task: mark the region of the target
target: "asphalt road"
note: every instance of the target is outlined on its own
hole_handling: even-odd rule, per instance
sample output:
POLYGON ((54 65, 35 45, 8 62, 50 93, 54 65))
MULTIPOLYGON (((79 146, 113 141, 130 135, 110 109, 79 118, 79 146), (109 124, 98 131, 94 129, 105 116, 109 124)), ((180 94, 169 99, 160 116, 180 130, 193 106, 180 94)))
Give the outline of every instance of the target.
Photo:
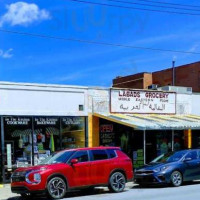
MULTIPOLYGON (((129 183, 126 188, 126 190, 122 193, 115 194, 111 193, 106 189, 108 188, 96 188, 95 190, 88 193, 88 191, 78 191, 70 193, 66 196, 65 200, 73 199, 74 200, 128 200, 180 200, 196 200, 200 199, 200 182, 193 182, 195 183, 186 184, 182 186, 177 188, 171 187, 155 187, 141 188, 136 185, 134 185, 129 183)), ((21 200, 21 198, 16 196, 17 197, 6 198, 6 200, 21 200)), ((38 197, 37 197, 33 199, 36 200, 47 200, 49 199, 38 197)))

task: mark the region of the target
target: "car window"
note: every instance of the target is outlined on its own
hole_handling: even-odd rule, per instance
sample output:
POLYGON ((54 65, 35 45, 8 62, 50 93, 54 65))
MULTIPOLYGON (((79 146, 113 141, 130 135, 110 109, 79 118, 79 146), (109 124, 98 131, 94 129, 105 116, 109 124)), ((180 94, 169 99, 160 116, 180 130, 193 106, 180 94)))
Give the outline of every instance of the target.
POLYGON ((105 150, 93 150, 91 151, 92 153, 93 159, 94 161, 99 160, 103 160, 108 159, 108 156, 105 150))
POLYGON ((85 162, 89 161, 88 154, 88 152, 86 151, 77 151, 72 157, 71 159, 77 159, 79 163, 80 162, 85 162))
POLYGON ((108 149, 107 151, 109 158, 115 158, 116 157, 116 153, 115 150, 111 149, 108 149))
POLYGON ((200 151, 198 151, 198 157, 200 160, 200 151))
POLYGON ((198 158, 197 151, 191 151, 193 152, 189 152, 186 156, 185 159, 190 158, 193 160, 194 160, 198 158))

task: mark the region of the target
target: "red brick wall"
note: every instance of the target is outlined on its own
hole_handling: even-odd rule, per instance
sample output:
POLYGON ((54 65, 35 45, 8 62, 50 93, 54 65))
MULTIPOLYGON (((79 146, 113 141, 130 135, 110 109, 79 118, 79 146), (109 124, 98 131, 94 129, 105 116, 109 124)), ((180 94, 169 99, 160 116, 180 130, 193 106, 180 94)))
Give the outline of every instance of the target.
MULTIPOLYGON (((181 86, 188 87, 192 87, 194 92, 200 92, 200 62, 187 65, 186 65, 175 68, 175 86, 181 86)), ((172 85, 172 68, 164 70, 161 71, 155 72, 152 75, 153 79, 153 83, 162 86, 168 85, 172 85)))
POLYGON ((120 77, 113 79, 113 87, 118 88, 126 88, 143 89, 148 84, 150 83, 148 82, 152 82, 152 74, 146 73, 138 73, 140 74, 129 75, 131 76, 120 77))
MULTIPOLYGON (((156 84, 160 86, 172 85, 172 68, 171 68, 151 73, 141 73, 128 76, 124 77, 121 77, 113 79, 113 87, 124 88, 145 89, 147 89, 149 85, 156 84)), ((177 86, 192 87, 194 92, 200 92, 200 62, 190 64, 186 65, 177 67, 175 69, 176 76, 175 77, 175 86, 177 86)))

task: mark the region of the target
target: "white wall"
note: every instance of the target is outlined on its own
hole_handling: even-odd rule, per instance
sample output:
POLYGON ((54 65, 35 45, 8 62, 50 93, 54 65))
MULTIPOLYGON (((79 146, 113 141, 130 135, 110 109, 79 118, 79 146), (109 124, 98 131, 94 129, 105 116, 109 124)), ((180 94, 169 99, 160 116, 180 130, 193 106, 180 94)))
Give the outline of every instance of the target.
POLYGON ((195 92, 192 96, 192 114, 197 115, 199 115, 200 117, 200 93, 196 93, 195 95, 195 92))
POLYGON ((33 115, 56 116, 87 116, 88 114, 87 88, 75 87, 42 85, 38 85, 10 84, 4 84, 0 83, 0 115, 33 115), (84 105, 84 111, 79 111, 79 105, 84 105))
POLYGON ((191 114, 192 110, 192 95, 190 94, 177 94, 176 105, 176 114, 191 114))

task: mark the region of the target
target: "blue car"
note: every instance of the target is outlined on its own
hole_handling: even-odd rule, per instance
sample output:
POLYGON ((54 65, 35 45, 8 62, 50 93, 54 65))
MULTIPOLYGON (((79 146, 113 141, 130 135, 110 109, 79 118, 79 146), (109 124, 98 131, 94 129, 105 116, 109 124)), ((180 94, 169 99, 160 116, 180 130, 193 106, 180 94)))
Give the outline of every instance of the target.
POLYGON ((200 180, 200 149, 192 150, 184 150, 175 152, 171 152, 167 154, 164 154, 158 157, 148 164, 139 169, 135 170, 135 176, 134 181, 140 185, 143 186, 155 184, 171 184, 176 187, 181 186, 183 182, 187 181, 200 180))

